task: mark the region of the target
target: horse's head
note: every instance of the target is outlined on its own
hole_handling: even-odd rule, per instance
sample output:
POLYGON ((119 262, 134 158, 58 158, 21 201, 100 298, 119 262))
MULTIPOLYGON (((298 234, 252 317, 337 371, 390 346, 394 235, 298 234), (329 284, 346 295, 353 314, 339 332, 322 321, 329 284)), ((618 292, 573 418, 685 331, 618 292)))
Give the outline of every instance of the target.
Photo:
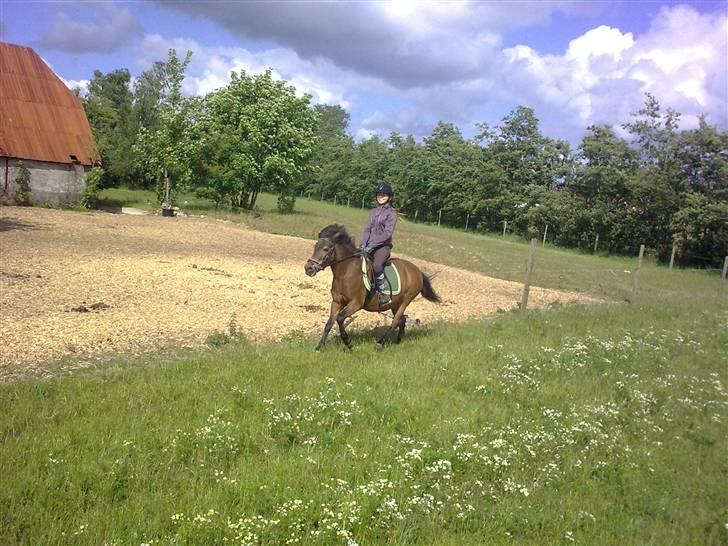
POLYGON ((349 250, 353 250, 353 243, 344 226, 332 224, 321 231, 315 244, 313 254, 306 262, 304 268, 306 275, 313 277, 317 273, 333 263, 336 256, 336 249, 337 245, 342 245, 349 250))

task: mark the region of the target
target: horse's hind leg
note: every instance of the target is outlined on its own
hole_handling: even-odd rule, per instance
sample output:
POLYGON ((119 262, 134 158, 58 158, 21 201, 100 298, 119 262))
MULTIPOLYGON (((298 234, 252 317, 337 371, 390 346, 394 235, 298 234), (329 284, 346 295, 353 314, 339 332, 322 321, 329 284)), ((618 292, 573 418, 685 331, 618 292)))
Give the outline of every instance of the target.
POLYGON ((403 314, 399 324, 399 329, 398 334, 396 339, 396 343, 400 343, 404 334, 405 330, 407 316, 403 314))
POLYGON ((384 345, 397 326, 400 326, 401 330, 401 322, 404 316, 404 312, 406 308, 406 305, 401 305, 397 310, 390 326, 381 338, 376 342, 375 347, 380 350, 384 345))

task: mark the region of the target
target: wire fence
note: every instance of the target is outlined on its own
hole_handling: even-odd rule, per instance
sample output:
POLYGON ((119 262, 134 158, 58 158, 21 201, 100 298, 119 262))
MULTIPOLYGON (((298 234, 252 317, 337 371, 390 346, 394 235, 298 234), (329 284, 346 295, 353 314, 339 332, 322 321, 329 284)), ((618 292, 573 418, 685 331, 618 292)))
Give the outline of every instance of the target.
MULTIPOLYGON (((546 223, 540 237, 531 239, 528 257, 524 257, 524 265, 516 268, 478 268, 479 273, 494 277, 515 277, 523 274, 523 292, 519 306, 522 311, 528 309, 528 297, 532 278, 552 275, 573 275, 593 273, 607 273, 614 279, 622 278, 625 282, 617 284, 618 290, 628 302, 636 302, 641 295, 656 291, 663 297, 682 299, 698 296, 695 294, 686 294, 685 289, 677 286, 672 286, 663 278, 658 281, 651 277, 652 269, 643 270, 643 262, 645 245, 640 245, 640 254, 635 259, 634 265, 626 268, 610 267, 582 267, 575 265, 569 268, 553 269, 538 267, 537 248, 547 246, 549 227, 546 223)), ((728 271, 728 255, 724 259, 723 267, 676 267, 677 249, 673 247, 668 270, 677 272, 704 273, 718 278, 718 282, 703 286, 704 297, 708 298, 718 295, 718 301, 728 300, 728 287, 725 282, 728 271)), ((450 218, 443 218, 442 208, 435 219, 431 215, 424 213, 420 216, 419 211, 404 213, 400 211, 408 220, 417 223, 434 225, 480 233, 495 233, 481 228, 483 219, 467 215, 463 225, 453 225, 450 218)), ((329 197, 322 194, 314 196, 317 199, 337 205, 364 209, 367 205, 366 198, 354 199, 350 196, 343 197, 336 195, 329 197)), ((509 230, 508 222, 504 220, 503 229, 496 232, 503 237, 516 234, 509 230)), ((498 254, 512 258, 512 254, 504 250, 489 249, 488 253, 491 257, 498 254)), ((691 259, 713 265, 715 259, 704 256, 692 256, 691 259)), ((591 253, 596 254, 599 246, 599 236, 597 233, 591 253)), ((313 192, 307 192, 306 196, 311 198, 313 192)), ((695 291, 696 287, 692 286, 691 291, 695 291)))
MULTIPOLYGON (((451 218, 443 218, 442 213, 444 209, 440 209, 436 221, 432 214, 425 212, 420 216, 418 209, 414 212, 398 210, 407 220, 414 223, 444 227, 455 229, 461 229, 468 232, 498 234, 504 237, 508 235, 519 235, 513 229, 513 223, 509 226, 508 221, 504 221, 502 230, 487 229, 480 227, 488 223, 485 218, 467 215, 464 222, 454 223, 451 218)), ((353 202, 355 207, 363 209, 367 206, 366 197, 352 200, 350 196, 342 197, 338 195, 328 196, 322 193, 319 200, 323 202, 329 202, 335 205, 351 207, 353 202)), ((723 268, 717 267, 689 267, 679 266, 679 258, 676 246, 673 246, 669 266, 670 270, 677 264, 680 271, 691 272, 721 272, 723 268)), ((698 256, 691 253, 690 262, 702 262, 710 265, 715 264, 715 258, 706 256, 698 256)), ((545 224, 537 241, 543 246, 547 245, 548 240, 549 224, 545 224)), ((599 245, 599 234, 595 234, 594 244, 590 249, 593 254, 597 254, 599 245)), ((612 268, 588 268, 593 271, 608 271, 615 274, 619 271, 612 268)), ((307 196, 309 200, 313 194, 316 199, 320 196, 310 192, 301 192, 301 197, 307 196)), ((574 271, 570 269, 561 271, 551 270, 552 273, 569 273, 574 271)), ((514 273, 518 271, 509 271, 499 270, 494 273, 514 273)), ((498 249, 489 249, 489 254, 498 253, 498 249)), ((500 250, 505 256, 509 253, 500 250)), ((485 274, 490 274, 486 271, 481 271, 485 274)), ((579 247, 580 251, 586 249, 579 247)))

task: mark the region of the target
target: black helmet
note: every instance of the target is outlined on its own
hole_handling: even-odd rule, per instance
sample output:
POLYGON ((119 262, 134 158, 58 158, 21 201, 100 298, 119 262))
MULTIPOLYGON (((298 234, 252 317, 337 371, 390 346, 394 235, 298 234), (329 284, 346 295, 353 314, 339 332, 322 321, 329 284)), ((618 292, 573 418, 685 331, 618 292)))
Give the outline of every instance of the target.
POLYGON ((375 189, 374 194, 382 193, 387 195, 391 198, 389 199, 393 198, 393 191, 390 185, 386 183, 383 183, 378 185, 375 189))

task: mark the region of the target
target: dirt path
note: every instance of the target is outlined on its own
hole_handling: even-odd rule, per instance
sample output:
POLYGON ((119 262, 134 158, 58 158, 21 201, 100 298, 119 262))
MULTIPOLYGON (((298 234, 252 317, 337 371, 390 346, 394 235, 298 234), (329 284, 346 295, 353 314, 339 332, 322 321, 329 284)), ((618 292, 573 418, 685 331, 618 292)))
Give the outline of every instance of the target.
MULTIPOLYGON (((120 352, 136 354, 171 346, 200 346, 214 330, 226 331, 231 320, 253 341, 276 340, 296 332, 307 334, 320 332, 328 312, 331 273, 327 270, 313 278, 305 277, 302 266, 312 250, 313 241, 256 232, 234 224, 209 219, 119 215, 23 208, 0 207, 0 382, 27 375, 45 375, 47 363, 65 356, 96 358, 120 352)), ((520 297, 522 285, 411 258, 426 272, 439 274, 433 285, 445 301, 440 307, 419 298, 408 309, 410 320, 428 324, 438 319, 459 320, 513 308, 520 297)), ((528 305, 543 306, 551 303, 596 302, 578 294, 532 288, 528 305)), ((363 313, 357 314, 351 328, 358 329, 386 324, 385 316, 363 313)))

